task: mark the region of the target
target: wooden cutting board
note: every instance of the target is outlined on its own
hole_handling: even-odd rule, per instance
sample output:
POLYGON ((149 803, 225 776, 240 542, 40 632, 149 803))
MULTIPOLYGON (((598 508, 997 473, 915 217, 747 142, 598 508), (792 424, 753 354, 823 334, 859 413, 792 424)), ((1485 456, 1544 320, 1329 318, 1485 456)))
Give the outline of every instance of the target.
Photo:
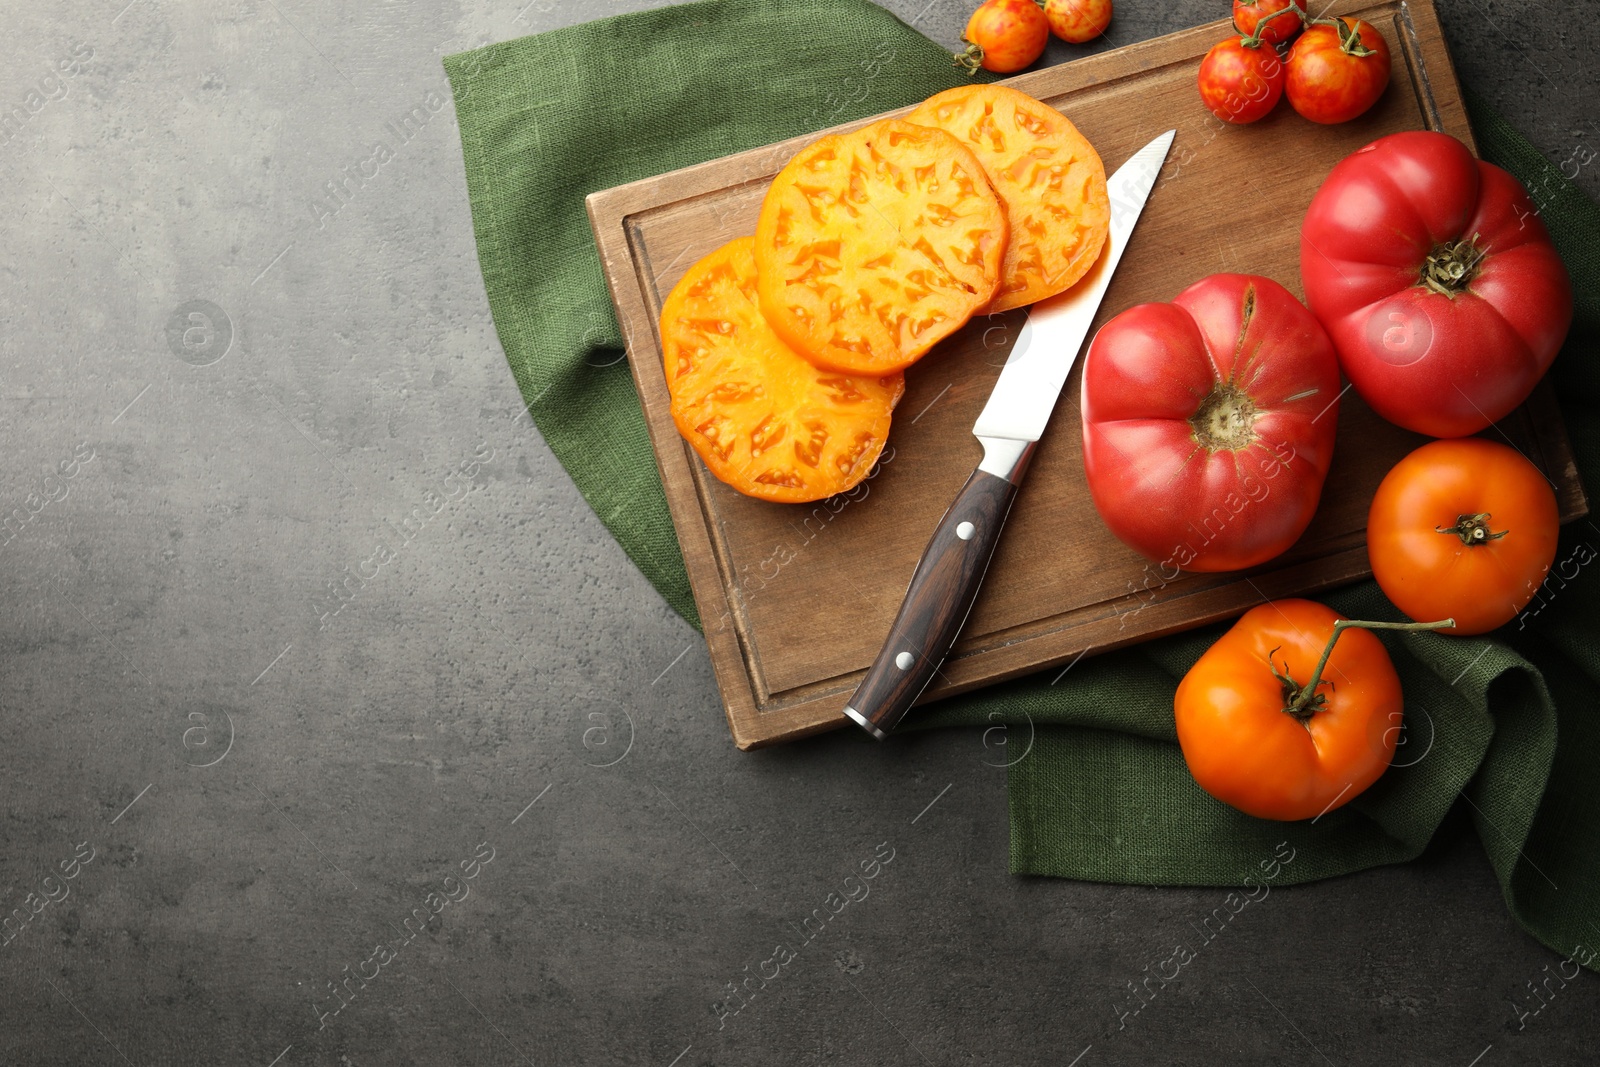
MULTIPOLYGON (((881 646, 927 537, 982 454, 970 431, 1025 316, 1020 311, 976 319, 907 372, 907 389, 877 472, 852 493, 812 505, 776 505, 742 497, 713 478, 673 428, 657 323, 663 299, 694 261, 733 237, 752 233, 767 182, 815 134, 809 135, 594 194, 588 207, 735 742, 746 749, 842 726, 841 709, 881 646)), ((1015 78, 1005 82, 1065 112, 1100 151, 1108 174, 1159 132, 1176 127, 1176 141, 1094 326, 1135 303, 1166 300, 1205 274, 1230 271, 1267 275, 1299 295, 1298 226, 1317 187, 1336 161, 1379 135, 1428 127, 1474 142, 1431 0, 1335 5, 1376 25, 1390 44, 1396 66, 1389 89, 1371 112, 1343 126, 1314 126, 1284 104, 1256 125, 1233 128, 1213 118, 1199 103, 1195 78, 1200 57, 1231 30, 1225 20, 1015 78)), ((1215 575, 1165 573, 1114 539, 1093 509, 1083 472, 1076 369, 1061 397, 963 635, 924 702, 1238 614, 1265 599, 1307 594, 1369 575, 1363 527, 1373 491, 1391 465, 1425 440, 1379 419, 1349 390, 1343 396, 1335 457, 1318 513, 1303 539, 1282 557, 1250 572, 1215 575)), ((1588 510, 1552 394, 1546 385, 1486 437, 1509 440, 1544 469, 1556 486, 1563 521, 1588 510)))

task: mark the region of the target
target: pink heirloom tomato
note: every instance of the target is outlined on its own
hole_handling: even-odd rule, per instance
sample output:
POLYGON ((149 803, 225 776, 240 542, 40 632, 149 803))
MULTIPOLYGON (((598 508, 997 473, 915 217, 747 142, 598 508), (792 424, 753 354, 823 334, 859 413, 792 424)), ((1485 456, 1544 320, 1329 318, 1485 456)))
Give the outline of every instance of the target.
POLYGON ((1082 401, 1085 469, 1094 504, 1109 528, 1125 543, 1166 568, 1213 572, 1253 567, 1281 554, 1303 534, 1315 512, 1333 451, 1340 383, 1336 358, 1326 334, 1307 310, 1282 285, 1260 275, 1218 274, 1200 280, 1167 303, 1138 304, 1103 325, 1084 358, 1082 401))
POLYGON ((1333 339, 1344 372, 1363 399, 1381 416, 1407 429, 1436 437, 1466 437, 1503 418, 1524 400, 1549 367, 1565 337, 1574 312, 1570 279, 1526 191, 1510 173, 1474 158, 1464 144, 1443 132, 1411 131, 1387 135, 1347 157, 1334 167, 1312 200, 1302 227, 1301 270, 1307 303, 1333 339))

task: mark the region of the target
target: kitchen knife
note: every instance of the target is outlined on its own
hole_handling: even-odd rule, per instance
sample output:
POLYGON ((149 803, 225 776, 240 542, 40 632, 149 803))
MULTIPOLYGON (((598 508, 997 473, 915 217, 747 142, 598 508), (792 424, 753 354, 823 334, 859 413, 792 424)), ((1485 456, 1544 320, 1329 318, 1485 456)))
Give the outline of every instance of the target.
POLYGON ((1166 131, 1130 158, 1107 182, 1112 216, 1105 246, 1094 268, 1068 291, 1033 306, 973 431, 984 450, 984 457, 940 521, 917 566, 886 643, 844 711, 844 715, 882 741, 930 683, 964 625, 1028 465, 1174 139, 1175 131, 1166 131))

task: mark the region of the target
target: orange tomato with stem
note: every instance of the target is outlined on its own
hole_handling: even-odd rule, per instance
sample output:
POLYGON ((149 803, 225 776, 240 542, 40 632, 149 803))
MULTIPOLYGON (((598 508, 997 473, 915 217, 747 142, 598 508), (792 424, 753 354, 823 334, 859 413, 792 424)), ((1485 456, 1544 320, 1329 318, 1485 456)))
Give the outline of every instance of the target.
POLYGON ((955 62, 971 76, 980 68, 997 73, 1014 73, 1034 63, 1043 52, 1049 36, 1050 27, 1045 15, 1035 0, 987 0, 975 10, 966 27, 963 38, 968 44, 967 50, 955 55, 955 62))
POLYGON ((1393 758, 1403 717, 1402 687, 1389 655, 1372 629, 1419 630, 1450 625, 1449 619, 1420 623, 1348 621, 1323 604, 1297 598, 1266 603, 1249 611, 1191 667, 1177 689, 1174 708, 1178 737, 1186 762, 1197 783, 1210 794, 1248 814, 1274 820, 1314 819, 1353 800, 1380 777, 1393 758))
POLYGON ((1377 581, 1390 600, 1411 618, 1455 617, 1457 635, 1481 634, 1511 621, 1531 600, 1545 579, 1557 551, 1559 515, 1554 493, 1544 475, 1513 448, 1480 438, 1462 438, 1429 442, 1400 461, 1381 482, 1368 514, 1368 555, 1377 581))
POLYGON ((1050 29, 1058 38, 1073 43, 1086 43, 1104 33, 1112 18, 1112 0, 1045 0, 1044 13, 1050 29))

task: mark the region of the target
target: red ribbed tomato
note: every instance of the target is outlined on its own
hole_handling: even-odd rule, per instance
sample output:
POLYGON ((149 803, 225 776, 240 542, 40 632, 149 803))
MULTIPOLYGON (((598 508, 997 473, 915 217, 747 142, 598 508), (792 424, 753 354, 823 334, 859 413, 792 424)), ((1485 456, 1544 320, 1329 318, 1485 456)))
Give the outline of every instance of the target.
POLYGON ((1258 275, 1218 274, 1195 283, 1169 303, 1139 305, 1122 312, 1099 330, 1084 359, 1082 398, 1085 469, 1095 506, 1113 534, 1169 571, 1227 571, 1259 565, 1284 551, 1299 538, 1314 514, 1333 452, 1340 382, 1336 358, 1327 336, 1309 312, 1280 284, 1258 275))
POLYGON ((1301 270, 1307 302, 1333 339, 1344 372, 1365 401, 1383 417, 1408 429, 1437 437, 1469 436, 1505 416, 1523 401, 1553 361, 1573 317, 1570 279, 1527 193, 1508 172, 1478 160, 1455 138, 1434 131, 1392 133, 1337 163, 1313 199, 1302 227, 1301 270))

